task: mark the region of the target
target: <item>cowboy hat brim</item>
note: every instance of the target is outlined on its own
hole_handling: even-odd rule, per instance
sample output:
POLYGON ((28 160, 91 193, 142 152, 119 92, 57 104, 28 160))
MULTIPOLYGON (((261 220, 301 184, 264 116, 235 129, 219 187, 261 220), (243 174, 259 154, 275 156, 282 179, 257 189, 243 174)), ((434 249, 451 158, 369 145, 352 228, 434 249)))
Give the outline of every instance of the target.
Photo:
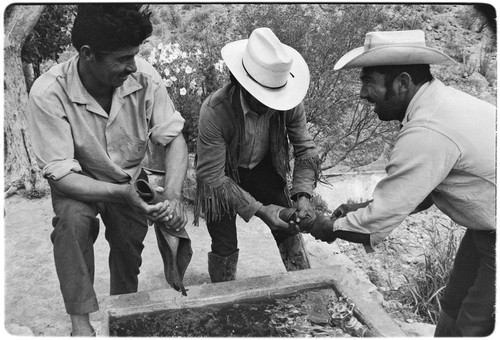
POLYGON ((232 42, 223 47, 221 51, 222 57, 228 68, 241 85, 253 96, 262 103, 272 109, 283 111, 292 109, 301 103, 307 92, 310 80, 309 71, 307 64, 301 55, 296 50, 289 46, 283 44, 283 46, 293 61, 288 79, 286 85, 277 89, 272 89, 261 85, 249 76, 243 67, 242 61, 244 52, 247 45, 248 39, 244 39, 238 41, 232 42))
POLYGON ((432 64, 441 65, 453 65, 457 63, 450 57, 444 53, 436 49, 424 46, 406 45, 400 45, 396 46, 382 46, 365 51, 363 46, 350 51, 340 58, 334 66, 334 70, 362 67, 390 65, 432 64))

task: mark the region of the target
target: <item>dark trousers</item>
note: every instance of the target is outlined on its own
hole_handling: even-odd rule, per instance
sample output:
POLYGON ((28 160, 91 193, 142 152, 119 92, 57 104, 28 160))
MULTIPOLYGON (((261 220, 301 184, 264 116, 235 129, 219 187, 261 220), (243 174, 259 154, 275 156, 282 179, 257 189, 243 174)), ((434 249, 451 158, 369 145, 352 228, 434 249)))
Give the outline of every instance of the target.
POLYGON ((143 242, 148 229, 146 216, 135 212, 127 205, 104 203, 87 203, 71 199, 59 193, 55 187, 51 186, 52 203, 55 214, 51 239, 53 244, 55 265, 66 310, 68 314, 84 314, 94 312, 98 310, 97 298, 93 287, 94 281, 94 249, 93 245, 99 233, 99 221, 96 217, 99 213, 106 228, 105 237, 110 247, 109 259, 110 277, 110 295, 136 292, 138 287, 138 280, 139 268, 142 262, 141 253, 144 247, 143 242))
MULTIPOLYGON (((285 207, 290 207, 290 202, 285 193, 285 188, 286 182, 281 178, 272 165, 270 156, 268 156, 253 169, 241 168, 238 169, 240 180, 239 186, 247 191, 257 200, 265 205, 273 204, 285 207)), ((236 224, 236 215, 231 215, 225 214, 220 221, 208 221, 207 225, 212 241, 211 249, 214 254, 225 257, 230 255, 235 252, 238 248, 236 224)), ((292 235, 287 232, 272 232, 278 246, 287 238, 292 235)))
POLYGON ((453 337, 458 336, 487 336, 493 332, 495 321, 495 285, 496 269, 495 256, 496 232, 467 230, 458 249, 450 278, 441 300, 442 312, 447 314, 440 319, 436 328, 435 336, 453 337))

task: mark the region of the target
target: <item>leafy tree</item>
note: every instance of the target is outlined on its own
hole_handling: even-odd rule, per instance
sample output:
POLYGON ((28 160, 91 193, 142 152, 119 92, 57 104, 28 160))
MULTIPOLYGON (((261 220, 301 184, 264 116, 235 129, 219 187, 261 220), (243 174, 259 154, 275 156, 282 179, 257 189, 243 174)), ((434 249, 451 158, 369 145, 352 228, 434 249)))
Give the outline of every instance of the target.
MULTIPOLYGON (((30 83, 35 79, 39 77, 41 73, 41 64, 48 60, 57 61, 60 54, 64 52, 71 43, 70 30, 75 15, 76 5, 47 5, 35 26, 33 30, 26 39, 21 52, 22 62, 33 67, 33 75, 31 76, 30 83)), ((29 89, 31 84, 27 84, 29 89)))
MULTIPOLYGON (((161 44, 172 43, 180 45, 181 50, 189 54, 199 51, 189 62, 196 71, 188 77, 177 75, 169 90, 176 106, 186 119, 184 132, 191 151, 195 151, 199 108, 206 96, 227 82, 226 73, 218 71, 216 65, 220 64, 220 50, 228 42, 247 38, 256 27, 270 27, 282 42, 295 48, 303 55, 309 66, 311 75, 311 84, 305 102, 309 128, 320 150, 324 170, 341 163, 353 167, 359 167, 375 160, 386 152, 396 131, 394 124, 381 122, 371 111, 369 106, 363 104, 357 96, 358 86, 356 71, 333 72, 333 66, 340 56, 349 50, 362 44, 366 32, 376 29, 383 29, 385 24, 392 22, 386 6, 325 4, 319 5, 301 4, 192 5, 163 5, 151 6, 161 31, 157 30, 159 36, 153 37, 145 51, 146 56, 161 44), (197 87, 190 90, 181 79, 194 80, 195 76, 197 87), (179 95, 180 89, 187 90, 185 95, 179 95), (179 23, 179 16, 184 19, 179 23)), ((165 76, 165 63, 156 63, 156 67, 166 82, 170 82, 171 75, 165 76)))
POLYGON ((157 54, 152 63, 162 76, 169 89, 170 95, 176 107, 186 120, 183 132, 188 144, 188 148, 191 153, 196 150, 197 129, 199 112, 202 103, 208 95, 223 85, 228 79, 226 71, 221 67, 220 58, 220 49, 229 41, 233 40, 235 35, 233 28, 235 24, 231 14, 236 6, 232 5, 187 6, 183 5, 163 5, 150 7, 158 20, 168 19, 160 24, 171 30, 168 39, 163 27, 159 37, 153 37, 144 49, 143 55, 148 57, 157 52, 157 54), (171 18, 181 16, 185 19, 180 22, 171 18), (162 57, 161 49, 170 51, 162 57), (185 70, 188 65, 192 70, 188 75, 185 70), (176 56, 174 60, 169 60, 172 55, 176 56), (172 50, 171 46, 179 46, 172 50))
POLYGON ((356 95, 359 88, 357 71, 349 71, 333 72, 333 66, 340 57, 351 49, 363 45, 365 32, 384 28, 385 23, 390 22, 387 10, 384 6, 327 4, 317 5, 292 4, 288 5, 263 4, 259 5, 246 5, 241 10, 237 21, 240 29, 247 36, 255 27, 270 27, 282 42, 293 47, 302 54, 310 69, 311 81, 305 104, 310 131, 319 148, 324 170, 343 163, 351 167, 357 167, 376 160, 386 149, 386 144, 391 142, 395 131, 394 124, 381 122, 371 111, 369 106, 363 104, 356 95))

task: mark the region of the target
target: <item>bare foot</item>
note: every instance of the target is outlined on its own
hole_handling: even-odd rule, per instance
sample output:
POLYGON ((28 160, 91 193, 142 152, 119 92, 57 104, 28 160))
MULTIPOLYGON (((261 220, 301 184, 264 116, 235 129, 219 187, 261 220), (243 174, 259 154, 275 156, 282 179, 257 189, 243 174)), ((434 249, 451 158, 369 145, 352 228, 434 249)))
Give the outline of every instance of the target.
POLYGON ((89 314, 84 314, 82 315, 70 315, 71 320, 72 324, 72 329, 71 336, 75 337, 76 336, 87 336, 87 337, 96 335, 95 331, 91 325, 89 319, 89 314))

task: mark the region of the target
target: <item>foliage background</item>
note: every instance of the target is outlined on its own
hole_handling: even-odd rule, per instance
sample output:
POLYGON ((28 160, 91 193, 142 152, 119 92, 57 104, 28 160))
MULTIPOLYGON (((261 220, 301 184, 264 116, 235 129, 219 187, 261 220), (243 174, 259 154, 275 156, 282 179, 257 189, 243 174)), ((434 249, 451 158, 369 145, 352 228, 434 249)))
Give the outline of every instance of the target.
MULTIPOLYGON (((484 93, 496 93, 496 37, 485 16, 472 5, 420 4, 294 4, 149 4, 154 28, 153 34, 141 47, 140 56, 150 61, 162 76, 176 107, 186 119, 185 134, 190 152, 195 152, 199 109, 204 99, 228 80, 228 74, 220 55, 220 49, 228 42, 247 38, 255 27, 270 27, 282 42, 298 50, 307 62, 311 73, 311 82, 305 101, 309 129, 320 150, 322 169, 340 172, 367 169, 383 169, 399 126, 393 122, 381 122, 371 110, 371 106, 359 99, 358 70, 334 72, 333 65, 344 53, 363 44, 365 33, 376 30, 421 29, 425 31, 428 46, 440 48, 458 61, 457 67, 435 68, 434 73, 442 80, 474 95, 485 97, 484 93), (470 40, 458 39, 464 32, 469 36, 470 40)), ((75 5, 48 5, 23 51, 23 61, 35 64, 35 77, 56 62, 64 60, 75 53, 69 43, 69 34, 75 9, 75 5)), ((483 99, 496 101, 495 95, 483 99)))

